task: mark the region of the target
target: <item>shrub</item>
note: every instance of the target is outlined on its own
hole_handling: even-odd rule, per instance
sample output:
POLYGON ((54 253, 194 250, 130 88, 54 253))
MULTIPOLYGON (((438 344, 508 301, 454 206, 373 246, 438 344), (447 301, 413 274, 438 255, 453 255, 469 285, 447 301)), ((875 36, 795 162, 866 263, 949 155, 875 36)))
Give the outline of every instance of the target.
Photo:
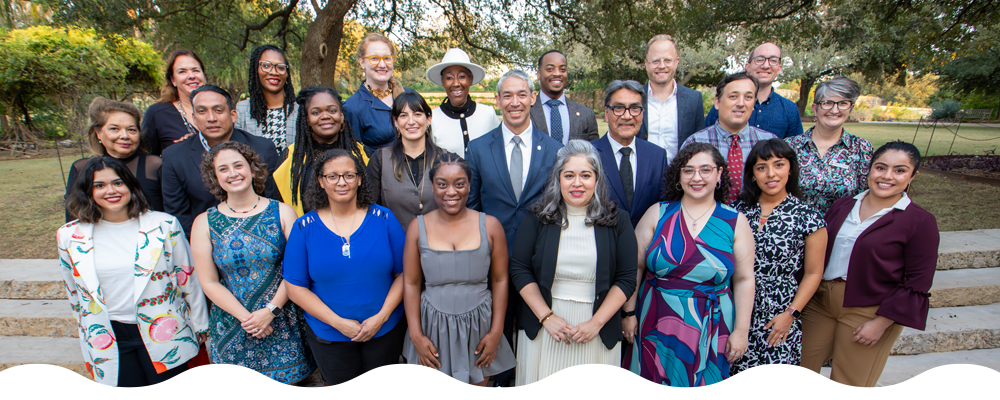
POLYGON ((962 105, 957 100, 949 99, 933 104, 931 108, 933 109, 931 116, 932 119, 954 119, 959 111, 962 109, 962 105))

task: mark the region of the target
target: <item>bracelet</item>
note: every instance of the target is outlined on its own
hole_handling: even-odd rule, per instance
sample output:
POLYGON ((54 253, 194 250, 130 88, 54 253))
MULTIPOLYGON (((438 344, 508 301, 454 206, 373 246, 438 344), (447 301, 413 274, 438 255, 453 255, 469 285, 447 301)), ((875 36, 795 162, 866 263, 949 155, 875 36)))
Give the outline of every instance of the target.
POLYGON ((546 315, 539 320, 540 324, 544 324, 544 323, 546 320, 554 315, 554 312, 550 310, 546 315))
POLYGON ((629 311, 621 310, 620 313, 621 314, 621 318, 625 318, 634 316, 636 315, 635 310, 629 311))

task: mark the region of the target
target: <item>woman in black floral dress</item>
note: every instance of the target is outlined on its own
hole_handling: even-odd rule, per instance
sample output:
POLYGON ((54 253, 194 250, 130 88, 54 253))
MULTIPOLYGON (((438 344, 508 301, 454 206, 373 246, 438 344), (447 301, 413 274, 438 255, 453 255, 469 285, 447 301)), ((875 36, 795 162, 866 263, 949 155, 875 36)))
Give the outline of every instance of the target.
POLYGON ((827 237, 823 216, 818 210, 799 199, 799 166, 795 151, 780 138, 759 142, 750 150, 744 169, 744 189, 732 206, 746 215, 754 232, 755 252, 755 297, 747 352, 732 365, 730 373, 734 374, 758 365, 773 364, 787 364, 798 365, 801 357, 801 322, 798 317, 820 284, 822 277, 827 237))

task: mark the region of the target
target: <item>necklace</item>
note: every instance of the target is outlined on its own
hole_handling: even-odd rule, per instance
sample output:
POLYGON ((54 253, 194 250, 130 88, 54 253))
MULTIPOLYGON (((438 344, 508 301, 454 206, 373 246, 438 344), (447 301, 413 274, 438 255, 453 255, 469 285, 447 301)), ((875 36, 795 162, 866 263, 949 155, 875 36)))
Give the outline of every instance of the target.
POLYGON ((698 221, 699 220, 705 216, 708 212, 715 208, 714 206, 707 209, 706 210, 703 214, 696 218, 693 218, 691 214, 687 211, 685 207, 682 205, 681 207, 684 212, 688 217, 692 219, 692 225, 695 231, 696 229, 697 231, 698 221))
POLYGON ((366 83, 365 85, 372 94, 377 98, 381 99, 392 95, 393 93, 391 86, 386 89, 374 89, 366 83))
MULTIPOLYGON (((338 233, 341 237, 344 243, 342 247, 342 255, 350 258, 350 235, 345 236, 338 233)), ((338 232, 341 232, 332 211, 332 206, 329 210, 331 218, 338 232)), ((349 228, 353 228, 357 212, 356 213, 356 209, 352 218, 352 222, 349 228)))
POLYGON ((246 211, 239 212, 235 210, 229 205, 228 200, 228 198, 225 202, 227 207, 228 208, 234 213, 243 214, 247 214, 255 209, 258 205, 260 201, 260 197, 258 194, 257 199, 257 201, 251 209, 246 211))
POLYGON ((182 116, 182 120, 189 133, 194 133, 198 131, 190 124, 187 118, 183 105, 180 100, 178 100, 176 106, 182 116))
MULTIPOLYGON (((424 186, 424 181, 421 177, 419 186, 416 181, 413 181, 414 186, 419 187, 418 202, 419 206, 419 210, 422 214, 423 207, 422 198, 422 193, 424 186)), ((408 160, 404 160, 408 172, 410 176, 411 180, 413 180, 413 173, 408 160)), ((423 169, 420 171, 422 176, 426 171, 426 164, 427 158, 425 153, 422 161, 423 169)), ((406 157, 404 154, 404 158, 406 157)))

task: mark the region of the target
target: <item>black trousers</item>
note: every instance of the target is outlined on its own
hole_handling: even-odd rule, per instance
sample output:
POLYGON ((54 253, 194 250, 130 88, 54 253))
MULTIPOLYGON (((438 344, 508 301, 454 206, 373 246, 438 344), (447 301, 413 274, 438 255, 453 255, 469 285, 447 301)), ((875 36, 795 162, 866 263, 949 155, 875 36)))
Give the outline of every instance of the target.
POLYGON ((128 324, 115 321, 111 321, 112 328, 117 341, 119 353, 119 373, 117 387, 138 387, 156 384, 167 380, 187 370, 187 362, 161 373, 157 373, 140 334, 137 324, 128 324))
POLYGON ((306 331, 307 340, 324 381, 330 385, 336 385, 350 380, 378 367, 398 363, 401 355, 406 328, 405 319, 401 319, 394 328, 379 337, 375 337, 366 342, 339 341, 335 342, 326 340, 316 336, 307 324, 306 331))

